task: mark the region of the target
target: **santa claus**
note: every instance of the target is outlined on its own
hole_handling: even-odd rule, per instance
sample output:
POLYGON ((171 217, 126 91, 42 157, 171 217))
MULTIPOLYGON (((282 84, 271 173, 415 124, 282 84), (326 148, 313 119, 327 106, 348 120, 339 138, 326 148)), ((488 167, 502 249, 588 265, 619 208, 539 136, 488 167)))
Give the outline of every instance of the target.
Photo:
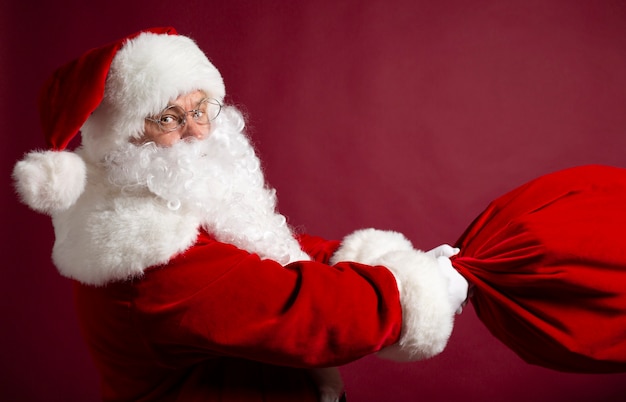
POLYGON ((404 362, 428 358, 442 352, 451 333, 454 315, 467 297, 467 282, 452 268, 449 258, 457 251, 447 246, 421 253, 400 233, 370 229, 360 230, 337 242, 293 232, 282 215, 276 211, 276 193, 265 183, 260 163, 244 131, 244 117, 235 107, 224 105, 225 88, 220 73, 191 39, 177 34, 171 27, 146 30, 89 52, 55 72, 42 91, 39 105, 49 150, 31 152, 15 165, 14 176, 19 196, 30 208, 51 215, 56 237, 52 257, 60 273, 74 281, 77 308, 82 331, 101 376, 103 399, 113 401, 289 401, 340 400, 344 390, 335 367, 371 354, 404 362), (81 145, 74 153, 65 148, 80 130, 81 145))

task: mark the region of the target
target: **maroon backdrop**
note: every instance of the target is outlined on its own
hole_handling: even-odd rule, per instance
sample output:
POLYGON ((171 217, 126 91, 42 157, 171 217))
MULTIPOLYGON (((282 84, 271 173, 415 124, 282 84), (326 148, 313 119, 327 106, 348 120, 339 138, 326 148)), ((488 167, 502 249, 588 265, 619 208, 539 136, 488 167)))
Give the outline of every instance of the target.
MULTIPOLYGON (((96 401, 99 395, 96 373, 78 332, 68 280, 59 277, 49 258, 53 237, 50 221, 16 202, 9 175, 15 161, 27 150, 43 147, 35 103, 37 90, 54 68, 92 48, 148 26, 172 25, 196 39, 224 75, 230 100, 248 112, 250 132, 263 160, 268 178, 278 191, 281 209, 295 226, 325 237, 338 238, 355 229, 371 226, 405 232, 422 249, 455 240, 473 218, 495 197, 532 178, 561 168, 593 162, 626 167, 626 2, 554 0, 407 1, 155 1, 57 2, 3 0, 0 22, 0 97, 5 145, 2 149, 3 266, 1 270, 0 399, 8 401, 96 401)), ((489 334, 469 307, 458 319, 449 347, 439 356, 426 362, 395 364, 368 357, 343 368, 351 401, 618 401, 626 394, 626 375, 574 375, 555 372, 526 364, 489 334)))

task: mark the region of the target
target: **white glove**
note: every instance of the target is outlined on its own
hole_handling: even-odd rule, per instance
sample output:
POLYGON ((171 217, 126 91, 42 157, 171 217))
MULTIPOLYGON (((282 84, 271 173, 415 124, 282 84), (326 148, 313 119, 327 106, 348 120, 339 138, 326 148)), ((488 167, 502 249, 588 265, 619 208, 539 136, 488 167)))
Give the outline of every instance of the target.
POLYGON ((451 305, 457 314, 461 314, 463 308, 467 302, 468 297, 469 283, 457 270, 453 268, 450 257, 459 253, 460 249, 444 244, 426 252, 426 254, 433 256, 437 261, 442 273, 448 280, 448 295, 451 305))
POLYGON ((447 244, 443 244, 430 250, 425 253, 436 258, 439 257, 445 257, 449 258, 459 253, 461 249, 457 248, 454 248, 451 246, 447 244))

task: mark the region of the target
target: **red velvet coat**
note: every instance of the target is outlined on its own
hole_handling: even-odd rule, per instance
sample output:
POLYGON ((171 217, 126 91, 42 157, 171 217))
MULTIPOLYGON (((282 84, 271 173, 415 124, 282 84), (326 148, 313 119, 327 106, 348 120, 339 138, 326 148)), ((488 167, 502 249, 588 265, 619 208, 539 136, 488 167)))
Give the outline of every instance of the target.
POLYGON ((327 264, 340 243, 307 236, 300 236, 302 247, 315 261, 293 263, 285 267, 214 239, 203 232, 191 249, 173 259, 165 266, 148 268, 142 278, 111 283, 99 288, 75 282, 75 294, 81 327, 103 380, 104 400, 162 401, 316 401, 318 394, 305 368, 340 365, 375 352, 398 341, 402 325, 402 313, 396 281, 388 269, 353 263, 327 264))

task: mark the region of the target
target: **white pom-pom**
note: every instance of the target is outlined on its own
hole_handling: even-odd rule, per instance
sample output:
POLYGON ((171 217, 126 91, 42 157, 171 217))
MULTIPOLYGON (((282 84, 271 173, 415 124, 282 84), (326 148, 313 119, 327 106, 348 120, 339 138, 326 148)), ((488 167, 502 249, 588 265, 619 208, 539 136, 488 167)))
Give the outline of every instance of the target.
POLYGON ((84 190, 86 179, 86 167, 84 161, 75 153, 64 151, 34 151, 27 154, 24 159, 18 162, 14 167, 13 174, 17 191, 22 201, 31 208, 39 212, 50 214, 66 210, 73 205, 84 190))

